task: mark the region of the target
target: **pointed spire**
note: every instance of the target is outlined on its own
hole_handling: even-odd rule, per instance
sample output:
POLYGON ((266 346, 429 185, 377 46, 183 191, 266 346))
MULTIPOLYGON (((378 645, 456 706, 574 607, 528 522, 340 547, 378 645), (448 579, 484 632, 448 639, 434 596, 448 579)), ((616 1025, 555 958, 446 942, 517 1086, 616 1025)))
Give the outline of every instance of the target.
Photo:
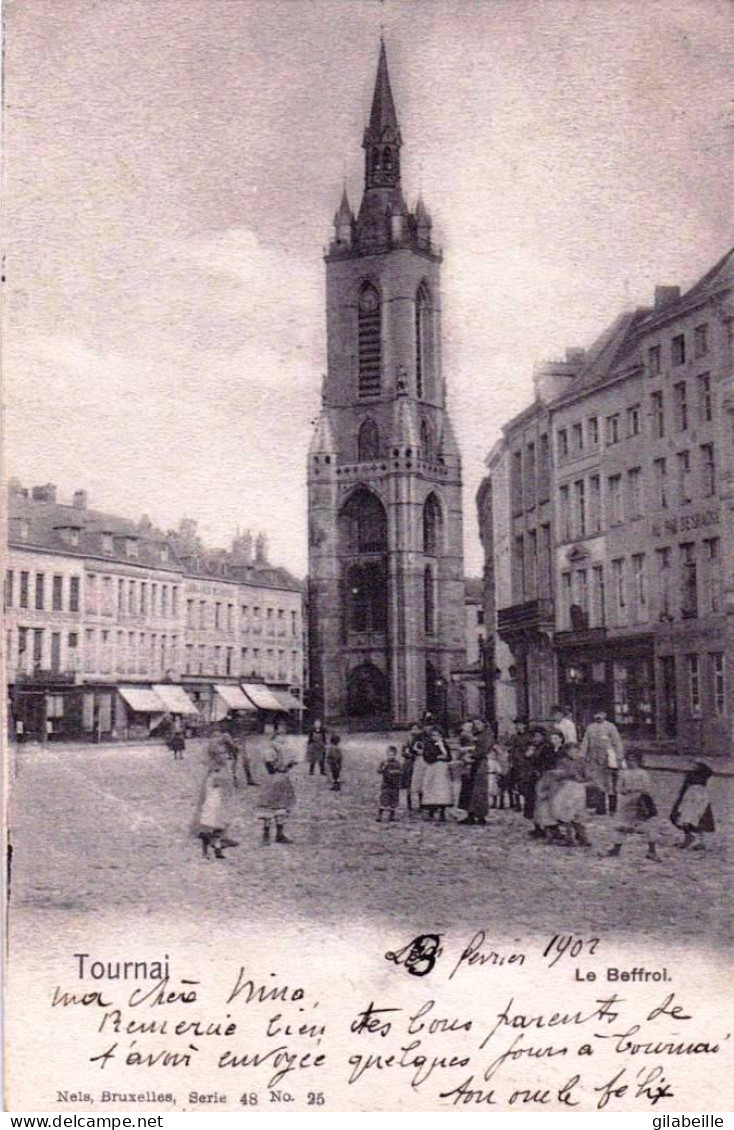
POLYGON ((390 83, 384 39, 381 36, 380 50, 377 75, 368 130, 377 138, 382 138, 385 134, 388 130, 393 140, 399 135, 398 122, 390 83))
POLYGON ((328 410, 324 409, 320 414, 316 424, 310 446, 310 455, 332 454, 336 454, 337 450, 328 410))
POLYGON ((339 207, 335 215, 335 224, 342 222, 346 222, 350 223, 353 219, 353 214, 349 203, 346 184, 346 179, 343 184, 343 193, 339 207))
POLYGON ((364 133, 363 146, 366 152, 366 188, 394 188, 400 185, 400 164, 399 153, 402 142, 390 82, 384 40, 381 39, 377 74, 369 123, 364 133))
POLYGON ((430 226, 432 221, 424 202, 423 196, 421 191, 418 197, 415 213, 416 221, 419 225, 422 224, 426 226, 430 226))

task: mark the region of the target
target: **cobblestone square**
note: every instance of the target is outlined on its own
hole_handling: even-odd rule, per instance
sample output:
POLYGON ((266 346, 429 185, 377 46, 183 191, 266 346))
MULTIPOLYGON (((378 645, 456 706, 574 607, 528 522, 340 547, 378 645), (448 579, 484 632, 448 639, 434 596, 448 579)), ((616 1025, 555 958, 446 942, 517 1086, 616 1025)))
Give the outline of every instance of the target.
MULTIPOLYGON (((23 917, 24 910, 67 910, 81 915, 123 911, 190 916, 200 920, 226 920, 232 930, 254 921, 304 919, 332 926, 378 921, 415 932, 484 927, 511 937, 567 931, 639 936, 662 943, 724 946, 731 935, 731 916, 725 899, 731 856, 731 827, 726 816, 733 795, 731 778, 715 777, 711 788, 718 829, 705 853, 692 854, 674 849, 679 836, 666 819, 681 779, 677 773, 657 772, 652 775, 663 829, 660 863, 645 860, 643 842, 628 843, 621 859, 599 858, 612 839, 609 819, 594 817, 588 821, 593 848, 566 850, 530 840, 528 824, 517 812, 491 812, 487 827, 435 826, 409 816, 402 806, 395 824, 377 824, 378 766, 387 738, 355 735, 345 738, 344 786, 340 793, 330 791, 327 778, 310 777, 305 762, 292 771, 299 801, 287 828, 293 845, 263 845, 255 808, 259 790, 240 786, 234 795, 230 833, 240 843, 222 860, 205 860, 190 827, 206 762, 202 743, 190 743, 180 763, 161 745, 20 748, 10 763, 10 837, 13 847, 11 913, 23 917)), ((256 736, 248 744, 256 778, 263 781, 266 739, 256 736)), ((288 737, 288 746, 302 758, 304 738, 288 737)))

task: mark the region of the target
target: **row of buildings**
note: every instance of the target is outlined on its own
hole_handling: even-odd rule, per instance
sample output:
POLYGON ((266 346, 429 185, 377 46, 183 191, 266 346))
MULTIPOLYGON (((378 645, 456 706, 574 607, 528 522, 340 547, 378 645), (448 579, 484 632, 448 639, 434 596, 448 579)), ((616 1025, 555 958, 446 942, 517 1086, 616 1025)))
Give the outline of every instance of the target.
POLYGON ((307 647, 302 585, 286 571, 267 562, 264 539, 239 534, 230 550, 207 551, 197 536, 195 524, 184 521, 176 532, 162 533, 144 516, 138 523, 89 508, 86 492, 77 490, 70 505, 58 501, 54 485, 27 488, 11 482, 8 505, 9 542, 4 583, 5 662, 8 680, 11 731, 22 739, 123 738, 149 732, 165 713, 181 713, 198 725, 220 720, 232 709, 254 724, 284 716, 297 721, 304 707, 307 647))
POLYGON ((490 453, 477 500, 485 560, 488 710, 504 728, 515 712, 530 718, 547 718, 555 702, 567 703, 582 723, 603 708, 630 740, 680 752, 723 754, 732 753, 734 696, 734 250, 730 252, 689 290, 658 286, 653 306, 622 313, 588 351, 571 348, 564 359, 537 368, 533 403, 503 427, 501 438, 490 453), (508 680, 516 695, 506 695, 508 680))
MULTIPOLYGON (((166 715, 181 714, 193 728, 209 726, 233 711, 249 729, 275 723, 301 724, 308 709, 308 620, 304 586, 285 570, 268 563, 264 539, 238 534, 229 550, 208 551, 199 540, 194 523, 184 520, 176 531, 164 533, 144 517, 138 522, 90 509, 85 491, 77 491, 69 504, 60 502, 52 484, 27 488, 15 481, 10 483, 8 507, 9 539, 4 582, 5 651, 10 733, 24 741, 102 740, 136 738, 155 733, 166 715)), ((483 707, 483 666, 484 608, 478 579, 467 581, 464 608, 465 653, 454 674, 456 692, 464 716, 476 715, 483 707)))

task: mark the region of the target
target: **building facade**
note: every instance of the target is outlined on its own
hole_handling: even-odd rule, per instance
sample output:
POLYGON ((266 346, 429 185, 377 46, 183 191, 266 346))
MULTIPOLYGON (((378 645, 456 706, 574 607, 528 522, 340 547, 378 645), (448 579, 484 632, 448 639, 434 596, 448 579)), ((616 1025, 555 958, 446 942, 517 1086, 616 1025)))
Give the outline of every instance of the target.
POLYGON ((178 705, 204 725, 226 714, 226 703, 217 701, 217 686, 264 685, 280 698, 282 713, 299 715, 303 707, 304 615, 301 585, 285 571, 261 559, 244 560, 241 551, 207 553, 189 524, 181 532, 162 534, 144 517, 139 523, 89 509, 85 492, 77 491, 70 506, 57 502, 53 485, 26 489, 14 482, 9 493, 9 536, 4 587, 5 651, 12 733, 25 740, 104 739, 147 734, 152 717, 178 705), (263 616, 256 628, 254 609, 263 616))
POLYGON ((352 720, 355 725, 406 726, 427 709, 444 717, 458 714, 450 674, 464 665, 465 640, 460 459, 446 405, 446 384, 441 365, 440 252, 431 239, 432 223, 421 197, 414 211, 408 210, 401 187, 401 137, 382 44, 370 120, 364 134, 365 188, 358 216, 353 215, 345 193, 335 219, 335 233, 326 255, 328 365, 321 411, 308 460, 311 683, 314 711, 329 719, 352 720))
MULTIPOLYGON (((687 293, 673 287, 657 287, 654 306, 621 315, 587 353, 573 351, 566 362, 542 367, 530 415, 543 420, 551 443, 552 611, 548 633, 555 665, 557 695, 585 724, 599 708, 605 710, 631 742, 688 753, 731 754, 734 679, 734 364, 732 341, 734 254, 730 252, 687 293)), ((519 614, 516 597, 530 595, 526 560, 518 540, 512 555, 513 604, 497 610, 500 626, 519 614)), ((503 448, 516 459, 513 443, 524 424, 525 414, 504 428, 503 448)), ((531 714, 547 718, 546 703, 531 699, 531 714)), ((494 569, 507 571, 488 540, 494 569)), ((511 521, 516 521, 517 499, 510 490, 511 521)))

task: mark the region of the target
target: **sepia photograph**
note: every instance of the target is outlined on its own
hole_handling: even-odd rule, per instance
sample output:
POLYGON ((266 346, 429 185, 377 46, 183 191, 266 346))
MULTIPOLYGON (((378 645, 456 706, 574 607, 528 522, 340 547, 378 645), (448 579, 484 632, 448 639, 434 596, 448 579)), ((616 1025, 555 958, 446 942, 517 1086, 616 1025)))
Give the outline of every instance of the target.
POLYGON ((3 367, 5 1110, 65 1113, 236 1111, 725 1112, 734 1100, 727 1064, 732 1006, 734 719, 734 11, 730 0, 4 0, 3 367))

